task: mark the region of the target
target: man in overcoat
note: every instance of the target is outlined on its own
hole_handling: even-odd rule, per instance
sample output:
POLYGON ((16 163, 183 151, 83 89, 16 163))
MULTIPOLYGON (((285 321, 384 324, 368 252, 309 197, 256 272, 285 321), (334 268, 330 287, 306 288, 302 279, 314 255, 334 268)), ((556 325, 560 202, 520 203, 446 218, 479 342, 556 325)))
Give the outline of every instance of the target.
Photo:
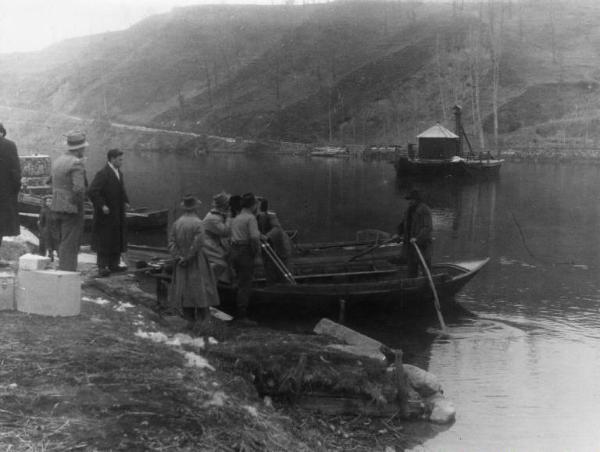
POLYGON ((408 277, 413 278, 418 276, 419 268, 423 266, 415 248, 415 244, 419 247, 428 268, 431 269, 432 249, 432 216, 430 208, 422 201, 419 190, 411 190, 405 198, 409 201, 409 206, 405 212, 402 222, 398 225, 398 235, 404 238, 404 247, 407 261, 408 271, 408 277))
POLYGON ((175 261, 174 269, 169 294, 169 301, 170 307, 183 313, 183 316, 189 320, 207 320, 210 316, 209 307, 219 305, 219 298, 216 281, 208 259, 204 251, 205 232, 202 220, 197 215, 199 200, 191 195, 186 195, 182 200, 181 206, 184 212, 173 224, 169 233, 168 248, 175 261))
POLYGON ((94 207, 94 214, 92 234, 92 248, 97 252, 97 264, 100 276, 104 277, 121 270, 119 266, 121 254, 127 250, 127 233, 125 212, 130 207, 124 184, 123 175, 120 169, 123 161, 123 152, 118 149, 110 149, 107 154, 107 163, 101 170, 97 172, 88 190, 88 195, 94 207))
POLYGON ((211 208, 203 220, 203 225, 205 230, 204 251, 210 263, 216 279, 228 283, 232 283, 232 277, 229 260, 229 239, 231 235, 231 221, 229 204, 230 196, 228 193, 222 192, 213 197, 211 208))
POLYGON ((58 248, 59 262, 59 269, 66 271, 77 271, 77 258, 84 226, 84 204, 87 181, 83 158, 85 149, 89 146, 85 133, 77 130, 68 133, 66 137, 66 152, 57 158, 52 164, 52 200, 51 209, 60 240, 58 248))
POLYGON ((20 230, 18 210, 18 194, 20 190, 21 182, 21 169, 16 146, 14 142, 5 138, 6 132, 4 127, 0 122, 0 244, 1 246, 3 236, 15 236, 19 234, 20 230))

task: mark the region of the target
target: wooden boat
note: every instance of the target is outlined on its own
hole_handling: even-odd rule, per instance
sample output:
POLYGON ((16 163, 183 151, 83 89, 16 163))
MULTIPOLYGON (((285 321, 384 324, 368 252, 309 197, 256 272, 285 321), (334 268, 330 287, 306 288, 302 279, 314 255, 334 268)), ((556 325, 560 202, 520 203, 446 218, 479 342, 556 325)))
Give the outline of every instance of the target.
MULTIPOLYGON (((390 264, 378 266, 367 263, 343 263, 319 265, 301 268, 295 267, 294 284, 284 282, 271 284, 261 277, 254 280, 249 309, 254 313, 273 312, 281 308, 283 312, 297 309, 324 314, 338 313, 341 305, 350 312, 393 312, 400 311, 406 313, 426 314, 434 312, 433 295, 428 279, 424 277, 408 278, 405 273, 405 268, 395 266, 390 264)), ((431 272, 443 311, 455 303, 453 298, 488 262, 489 258, 479 260, 433 264, 431 272)), ((235 288, 225 285, 219 285, 222 309, 235 314, 235 288)), ((170 281, 170 275, 162 271, 154 275, 160 280, 170 281)), ((160 288, 160 283, 156 288, 159 301, 166 296, 165 287, 160 288)))
POLYGON ((322 147, 315 147, 313 151, 309 154, 312 156, 319 157, 348 157, 350 154, 348 149, 344 147, 326 146, 322 147))
MULTIPOLYGON (((163 228, 167 226, 168 220, 168 209, 151 209, 143 207, 132 209, 126 212, 127 225, 130 230, 141 230, 163 228)), ((36 225, 43 202, 43 196, 31 193, 20 193, 18 201, 19 213, 21 219, 26 226, 32 227, 36 225)), ((93 208, 91 203, 85 203, 85 225, 86 229, 90 229, 93 221, 93 208)))
POLYGON ((486 179, 498 176, 501 166, 504 160, 499 159, 495 159, 488 155, 485 156, 464 158, 456 157, 448 159, 437 159, 415 158, 399 157, 394 164, 398 175, 404 175, 430 177, 440 177, 451 176, 461 178, 479 178, 486 179))
MULTIPOLYGON (((292 238, 293 246, 292 262, 294 266, 300 266, 351 261, 362 262, 370 262, 382 260, 398 263, 403 262, 402 251, 402 244, 394 241, 389 242, 389 235, 382 231, 374 230, 358 231, 354 241, 296 243, 292 238)), ((171 257, 166 247, 160 247, 130 244, 128 246, 129 260, 139 262, 141 267, 145 263, 159 263, 163 260, 167 260, 171 257)), ((295 237, 297 231, 285 231, 295 237)), ((257 267, 262 268, 262 262, 258 262, 257 267)))

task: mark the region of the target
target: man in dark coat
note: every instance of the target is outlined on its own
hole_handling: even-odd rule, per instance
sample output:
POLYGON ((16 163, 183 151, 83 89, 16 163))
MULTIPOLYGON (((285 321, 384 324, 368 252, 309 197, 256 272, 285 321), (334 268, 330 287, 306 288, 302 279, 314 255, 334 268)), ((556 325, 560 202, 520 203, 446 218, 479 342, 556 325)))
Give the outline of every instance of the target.
POLYGON ((14 142, 5 138, 6 132, 4 127, 0 122, 0 244, 1 246, 3 236, 17 236, 20 232, 19 218, 18 211, 18 194, 20 190, 21 182, 21 169, 16 146, 14 142))
POLYGON ((405 199, 409 200, 409 206, 404 214, 404 218, 398 227, 398 233, 404 240, 404 247, 407 261, 408 271, 408 277, 414 278, 418 276, 420 266, 423 271, 422 264, 415 248, 415 244, 418 246, 429 269, 431 268, 432 248, 432 216, 430 208, 422 201, 418 190, 411 190, 405 199))
POLYGON ((94 217, 92 233, 92 246, 97 253, 97 263, 99 271, 99 276, 108 276, 112 272, 121 271, 119 265, 121 254, 126 251, 127 247, 125 211, 129 208, 128 200, 123 181, 123 175, 120 169, 123 161, 123 152, 118 149, 110 149, 107 154, 107 164, 95 176, 88 190, 88 195, 94 206, 94 217))

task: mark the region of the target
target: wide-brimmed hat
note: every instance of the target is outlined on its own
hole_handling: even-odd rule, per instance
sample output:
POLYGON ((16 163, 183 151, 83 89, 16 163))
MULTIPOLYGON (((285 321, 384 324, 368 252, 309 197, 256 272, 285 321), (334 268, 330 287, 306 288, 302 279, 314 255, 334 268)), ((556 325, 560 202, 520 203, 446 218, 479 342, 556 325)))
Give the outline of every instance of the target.
POLYGON ((89 143, 87 142, 85 133, 78 130, 67 133, 66 138, 66 146, 68 150, 75 150, 84 148, 89 146, 89 143))
POLYGON ((419 201, 421 200, 421 196, 419 190, 415 189, 413 189, 409 191, 409 192, 405 197, 406 200, 414 200, 419 201))
POLYGON ((256 198, 254 194, 250 192, 242 195, 240 204, 241 208, 249 208, 253 207, 256 203, 256 198))
POLYGON ((220 211, 227 211, 229 208, 229 202, 231 195, 227 193, 223 191, 213 196, 212 203, 212 207, 220 211))
POLYGON ((181 207, 185 210, 193 210, 197 208, 201 203, 199 199, 194 196, 190 194, 183 196, 181 203, 181 207))

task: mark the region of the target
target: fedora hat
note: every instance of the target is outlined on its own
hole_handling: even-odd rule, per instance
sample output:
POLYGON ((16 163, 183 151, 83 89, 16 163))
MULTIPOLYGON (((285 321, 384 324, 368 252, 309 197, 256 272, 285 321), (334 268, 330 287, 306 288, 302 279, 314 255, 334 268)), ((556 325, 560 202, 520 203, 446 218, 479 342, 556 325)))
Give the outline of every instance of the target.
POLYGON ((212 203, 212 207, 220 211, 226 212, 229 208, 229 203, 231 195, 223 191, 213 196, 212 203))
POLYGON ((417 189, 413 189, 409 191, 409 192, 405 197, 406 200, 414 200, 419 201, 421 200, 421 196, 419 191, 417 189))
POLYGON ((190 194, 183 196, 181 203, 181 207, 185 210, 193 210, 198 207, 201 203, 201 201, 194 196, 190 194))
POLYGON ((87 142, 85 133, 78 130, 67 133, 66 138, 66 144, 67 150, 75 150, 84 148, 89 146, 89 143, 87 142))

